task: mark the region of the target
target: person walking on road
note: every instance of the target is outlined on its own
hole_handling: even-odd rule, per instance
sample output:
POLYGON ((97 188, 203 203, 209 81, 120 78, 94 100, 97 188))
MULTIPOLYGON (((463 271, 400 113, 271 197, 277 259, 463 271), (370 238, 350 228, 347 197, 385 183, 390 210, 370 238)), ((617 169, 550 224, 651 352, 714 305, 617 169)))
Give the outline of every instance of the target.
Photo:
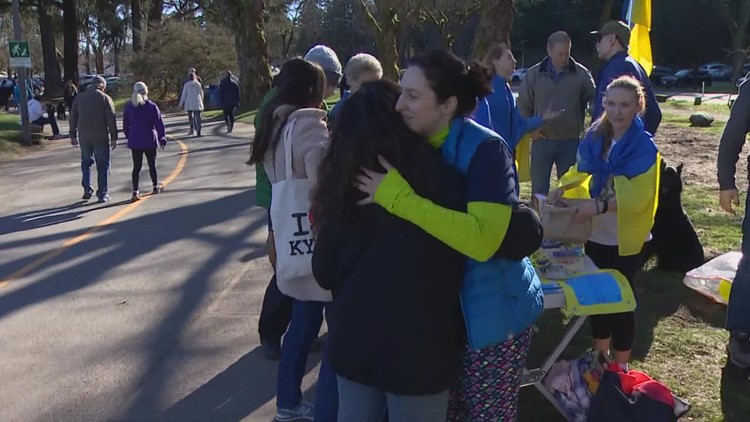
POLYGON ((235 117, 235 113, 240 101, 240 88, 231 71, 227 71, 225 77, 220 83, 219 90, 219 94, 224 117, 225 124, 227 125, 227 133, 231 133, 233 129, 235 117))
POLYGON ((108 177, 110 165, 111 150, 116 149, 118 136, 114 104, 110 96, 105 94, 106 82, 104 78, 96 76, 90 86, 94 89, 89 89, 78 95, 71 110, 69 119, 71 143, 75 146, 80 145, 81 154, 82 184, 84 191, 83 199, 88 201, 92 196, 93 190, 90 179, 90 170, 95 161, 98 175, 98 188, 96 192, 99 203, 106 203, 110 198, 108 191, 108 177))
POLYGON ((157 146, 165 148, 166 144, 165 128, 159 107, 148 98, 148 88, 144 82, 138 82, 134 85, 131 101, 125 105, 123 116, 123 131, 128 141, 127 145, 131 150, 133 162, 132 180, 133 190, 131 201, 134 202, 140 200, 139 181, 144 156, 145 154, 153 187, 152 194, 159 194, 164 187, 158 181, 156 164, 157 146))
POLYGON ((195 74, 190 74, 188 81, 184 84, 179 105, 179 107, 183 107, 187 111, 190 127, 188 135, 192 135, 195 133, 198 137, 202 137, 201 130, 202 126, 201 117, 201 113, 204 108, 203 99, 203 89, 201 84, 195 74))

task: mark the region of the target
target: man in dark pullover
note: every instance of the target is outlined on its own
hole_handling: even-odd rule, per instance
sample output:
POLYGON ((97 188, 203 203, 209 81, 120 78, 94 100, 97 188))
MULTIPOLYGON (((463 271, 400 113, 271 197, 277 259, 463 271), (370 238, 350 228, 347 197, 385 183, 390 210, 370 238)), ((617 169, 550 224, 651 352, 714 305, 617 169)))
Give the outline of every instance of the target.
MULTIPOLYGON (((727 312, 726 329, 731 332, 727 348, 730 360, 735 365, 742 368, 750 368, 750 215, 748 211, 750 207, 750 202, 746 202, 745 215, 742 225, 742 258, 739 264, 732 286, 727 312)), ((721 138, 718 157, 718 178, 720 190, 720 204, 722 208, 731 214, 735 213, 733 206, 739 206, 739 196, 735 181, 736 165, 747 135, 750 130, 750 84, 746 82, 739 87, 739 95, 731 109, 730 116, 721 138)), ((750 162, 745 174, 750 176, 750 162)), ((746 200, 750 199, 750 194, 746 200)))
POLYGON ((662 115, 647 74, 641 65, 627 53, 631 32, 627 24, 620 21, 609 21, 598 31, 591 32, 598 37, 596 47, 599 58, 605 61, 596 81, 597 87, 596 98, 592 113, 592 122, 597 120, 603 112, 603 101, 607 86, 614 80, 622 76, 629 75, 639 80, 646 93, 646 107, 643 119, 646 131, 654 135, 662 119, 662 115))

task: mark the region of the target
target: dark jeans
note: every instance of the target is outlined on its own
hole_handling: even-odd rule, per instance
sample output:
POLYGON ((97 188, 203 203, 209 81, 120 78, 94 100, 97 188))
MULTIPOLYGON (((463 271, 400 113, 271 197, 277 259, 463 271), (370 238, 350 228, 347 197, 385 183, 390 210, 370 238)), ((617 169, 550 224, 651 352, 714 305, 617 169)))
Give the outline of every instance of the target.
POLYGON ((745 215, 742 224, 742 255, 732 286, 727 310, 726 329, 732 332, 737 332, 750 333, 750 192, 747 193, 745 215))
POLYGON ((201 114, 201 110, 196 110, 194 111, 188 111, 188 117, 190 125, 190 131, 196 131, 199 135, 201 132, 202 125, 201 114))
MULTIPOLYGON (((281 359, 279 363, 277 385, 277 407, 281 409, 293 409, 302 401, 301 383, 306 371, 307 358, 311 347, 317 337, 323 321, 326 306, 325 302, 304 301, 294 300, 292 318, 288 331, 284 337, 281 352, 281 359)), ((333 422, 337 420, 338 398, 338 389, 336 376, 329 364, 326 350, 324 351, 316 385, 315 421, 324 422, 333 422)))
MULTIPOLYGON (((627 351, 632 349, 635 331, 635 321, 634 312, 599 315, 591 315, 590 322, 593 339, 602 340, 612 338, 612 348, 617 351, 627 351)), ((618 246, 609 246, 587 241, 585 248, 585 252, 599 269, 613 269, 619 271, 628 281, 632 288, 636 276, 642 264, 642 254, 630 256, 620 256, 618 246)))
POLYGON ((108 175, 110 167, 110 163, 111 151, 106 141, 98 144, 80 143, 82 178, 82 185, 85 192, 94 192, 91 183, 91 166, 96 163, 98 187, 95 195, 100 199, 107 195, 108 187, 108 175))
POLYGON ((133 164, 132 179, 133 191, 139 191, 139 181, 141 169, 142 169, 143 157, 145 155, 148 163, 150 176, 154 187, 156 187, 158 183, 156 164, 155 159, 156 161, 157 149, 155 148, 143 150, 141 149, 131 149, 132 154, 133 164))
POLYGON ((54 115, 49 114, 47 118, 42 117, 31 122, 33 124, 38 125, 43 127, 45 124, 49 124, 51 127, 54 135, 58 135, 60 132, 54 115))
POLYGON ((532 187, 532 193, 548 194, 550 189, 550 181, 552 165, 556 165, 558 180, 573 165, 576 163, 577 152, 579 143, 577 139, 565 140, 557 140, 544 139, 531 142, 531 163, 530 168, 532 187))
POLYGON ((223 107, 223 111, 224 119, 225 123, 231 127, 234 123, 236 106, 226 106, 228 107, 223 107))

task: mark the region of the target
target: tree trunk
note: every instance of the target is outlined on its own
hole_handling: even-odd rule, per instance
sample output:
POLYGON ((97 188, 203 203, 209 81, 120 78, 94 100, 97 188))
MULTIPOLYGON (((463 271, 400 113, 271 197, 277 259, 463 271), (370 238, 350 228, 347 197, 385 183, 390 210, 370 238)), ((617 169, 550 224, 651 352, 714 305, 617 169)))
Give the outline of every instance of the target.
POLYGON ((121 72, 120 65, 121 43, 119 40, 114 43, 113 53, 114 65, 114 75, 120 75, 121 72))
POLYGON ((750 0, 741 0, 739 7, 739 13, 730 9, 729 2, 725 0, 717 3, 718 9, 721 16, 724 21, 731 36, 732 51, 730 52, 733 69, 731 80, 736 81, 741 75, 743 64, 747 55, 747 32, 750 21, 750 0))
POLYGON ((367 25, 373 30, 380 61, 383 69, 383 77, 395 81, 399 81, 399 68, 398 64, 399 58, 398 43, 402 22, 400 17, 396 8, 400 2, 399 0, 381 0, 376 3, 378 18, 368 9, 364 0, 354 0, 359 6, 365 19, 367 25))
POLYGON ((152 4, 149 12, 148 19, 148 24, 149 30, 157 28, 161 25, 162 21, 164 2, 163 0, 152 0, 152 4))
POLYGON ((78 20, 76 10, 76 0, 63 0, 63 25, 64 43, 63 52, 64 74, 66 80, 72 80, 77 86, 79 78, 78 66, 79 56, 79 43, 78 20))
POLYGON ((600 16, 600 24, 597 30, 603 26, 607 22, 611 19, 612 11, 614 3, 614 0, 604 0, 604 3, 601 15, 600 16))
POLYGON ((243 1, 217 0, 218 11, 225 19, 227 26, 234 34, 236 51, 240 76, 241 102, 251 107, 256 107, 269 89, 271 84, 271 71, 269 63, 269 53, 264 31, 264 16, 266 12, 265 0, 249 0, 243 1))
POLYGON ((483 10, 481 12, 481 18, 475 34, 474 45, 473 50, 475 58, 480 59, 484 57, 488 50, 493 44, 502 42, 509 43, 513 20, 514 0, 492 0, 485 1, 483 10))
POLYGON ((47 0, 38 0, 38 20, 40 27, 40 32, 42 47, 44 68, 45 84, 45 95, 56 97, 63 95, 63 86, 60 65, 57 55, 55 35, 51 17, 48 13, 48 7, 49 5, 47 0))
POLYGON ((132 29, 133 51, 135 53, 139 53, 142 49, 142 21, 141 0, 131 0, 131 25, 132 29))
MULTIPOLYGON (((256 107, 270 87, 272 78, 270 70, 268 48, 263 29, 262 13, 256 13, 250 7, 247 12, 246 25, 240 28, 235 28, 235 42, 239 67, 242 102, 252 107, 256 107)), ((256 4, 264 2, 256 0, 256 4)))

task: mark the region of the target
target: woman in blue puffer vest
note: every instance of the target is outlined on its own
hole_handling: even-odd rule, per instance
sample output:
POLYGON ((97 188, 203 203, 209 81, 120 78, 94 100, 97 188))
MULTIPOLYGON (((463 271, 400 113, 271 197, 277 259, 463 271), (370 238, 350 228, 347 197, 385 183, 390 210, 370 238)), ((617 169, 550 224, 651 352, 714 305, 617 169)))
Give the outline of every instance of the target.
POLYGON ((527 244, 532 236, 520 235, 505 239, 518 208, 517 179, 510 150, 499 135, 468 118, 476 106, 477 100, 490 92, 491 73, 479 63, 466 64, 450 52, 439 50, 413 58, 401 80, 402 93, 396 107, 409 127, 426 138, 429 144, 440 151, 444 161, 466 175, 468 184, 466 213, 447 209, 417 195, 400 173, 384 160, 380 162, 387 171, 385 175, 365 168, 358 179, 359 189, 369 196, 361 204, 376 203, 392 214, 411 222, 466 256, 468 260, 460 300, 468 336, 463 373, 459 385, 454 389, 449 407, 449 419, 457 421, 516 421, 518 392, 531 336, 531 327, 543 308, 541 285, 529 260, 523 257, 539 246, 527 244), (507 249, 523 254, 508 259, 507 249))

